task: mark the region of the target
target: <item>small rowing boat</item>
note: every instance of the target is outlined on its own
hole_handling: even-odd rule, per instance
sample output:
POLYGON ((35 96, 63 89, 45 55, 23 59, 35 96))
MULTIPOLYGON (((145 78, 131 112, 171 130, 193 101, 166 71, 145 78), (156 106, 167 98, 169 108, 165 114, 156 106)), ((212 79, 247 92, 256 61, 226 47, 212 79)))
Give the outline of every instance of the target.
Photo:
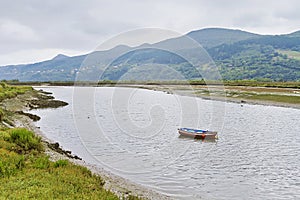
POLYGON ((179 128, 178 131, 180 135, 188 137, 191 137, 195 139, 216 139, 217 137, 217 132, 210 131, 206 130, 195 129, 185 128, 179 128))

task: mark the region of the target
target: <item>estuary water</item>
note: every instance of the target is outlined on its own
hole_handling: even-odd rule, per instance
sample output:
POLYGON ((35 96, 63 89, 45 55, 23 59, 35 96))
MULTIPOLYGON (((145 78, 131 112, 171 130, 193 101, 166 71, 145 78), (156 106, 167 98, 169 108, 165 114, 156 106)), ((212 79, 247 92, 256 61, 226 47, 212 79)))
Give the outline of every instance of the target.
POLYGON ((178 199, 300 199, 300 109, 231 103, 209 100, 143 89, 111 87, 94 88, 90 87, 45 87, 40 89, 53 93, 56 99, 68 102, 68 106, 56 109, 43 109, 30 111, 42 117, 36 124, 46 136, 53 141, 57 141, 66 149, 81 157, 86 161, 99 166, 131 181, 145 186, 178 199), (180 137, 177 131, 178 127, 186 127, 206 129, 218 131, 219 139, 214 141, 203 141, 180 137))

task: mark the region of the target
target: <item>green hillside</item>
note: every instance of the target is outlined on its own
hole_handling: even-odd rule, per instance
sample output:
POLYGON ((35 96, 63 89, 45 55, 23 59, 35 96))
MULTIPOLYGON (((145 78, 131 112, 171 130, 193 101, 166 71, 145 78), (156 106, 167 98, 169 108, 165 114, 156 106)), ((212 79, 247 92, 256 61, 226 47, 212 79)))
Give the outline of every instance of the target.
MULTIPOLYGON (((4 79, 9 80, 16 79, 22 81, 62 81, 85 80, 91 80, 95 81, 100 79, 109 80, 165 80, 198 79, 204 78, 198 72, 208 75, 213 74, 216 70, 211 68, 212 64, 210 59, 206 58, 199 58, 195 50, 186 45, 187 39, 183 36, 162 41, 151 45, 149 44, 134 48, 122 45, 106 51, 97 51, 87 55, 72 57, 60 55, 51 60, 27 65, 8 66, 0 67, 0 80, 4 79), (200 60, 194 67, 180 56, 181 52, 189 56, 190 60, 200 60), (175 52, 169 52, 162 49, 171 49, 175 52)), ((223 79, 230 80, 238 80, 243 79, 265 81, 300 81, 300 31, 284 35, 259 35, 239 30, 235 30, 218 28, 210 28, 190 32, 186 35, 196 41, 205 48, 211 58, 215 63, 223 79)), ((215 76, 209 76, 213 79, 215 76)))
POLYGON ((241 41, 249 39, 257 38, 260 36, 259 35, 239 30, 235 30, 219 28, 207 28, 209 29, 204 29, 190 32, 186 35, 200 43, 204 48, 209 49, 209 48, 224 44, 232 44, 241 41))
POLYGON ((222 45, 208 50, 210 54, 213 58, 219 68, 223 78, 228 80, 245 79, 265 80, 272 81, 295 81, 300 80, 300 60, 291 57, 286 55, 286 51, 280 50, 276 50, 273 46, 269 45, 259 44, 251 43, 253 44, 238 43, 230 45, 222 45))

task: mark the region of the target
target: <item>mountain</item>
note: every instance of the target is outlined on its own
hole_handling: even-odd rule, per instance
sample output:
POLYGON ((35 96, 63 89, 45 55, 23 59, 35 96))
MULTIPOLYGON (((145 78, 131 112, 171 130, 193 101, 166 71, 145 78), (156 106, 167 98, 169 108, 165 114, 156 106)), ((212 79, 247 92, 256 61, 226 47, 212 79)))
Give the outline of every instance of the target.
POLYGON ((70 57, 62 54, 59 54, 52 59, 53 60, 60 60, 65 59, 70 57))
POLYGON ((57 59, 56 56, 54 59, 36 63, 32 64, 22 65, 16 65, 6 66, 0 67, 0 80, 9 80, 30 81, 59 81, 63 80, 68 81, 73 81, 76 73, 76 69, 79 69, 80 65, 83 60, 85 56, 78 56, 65 58, 61 58, 57 59))
POLYGON ((105 51, 95 51, 89 54, 85 55, 70 57, 60 54, 50 60, 33 64, 9 66, 0 67, 0 80, 7 79, 5 80, 17 79, 21 81, 58 81, 91 80, 95 81, 103 79, 108 80, 152 80, 197 79, 202 78, 215 79, 218 70, 224 79, 232 80, 237 79, 248 79, 286 81, 300 81, 300 31, 289 34, 281 35, 260 35, 244 31, 220 28, 208 28, 187 33, 184 37, 171 38, 154 44, 146 44, 136 47, 130 47, 125 45, 121 45, 105 51), (202 51, 196 50, 200 43, 203 47, 202 51), (214 62, 217 66, 217 70, 212 68, 214 62))
POLYGON ((226 44, 232 44, 236 42, 245 40, 250 39, 257 38, 260 36, 257 34, 239 30, 235 30, 220 28, 207 28, 209 29, 204 29, 190 32, 186 35, 188 36, 195 40, 205 48, 209 48, 217 46, 225 43, 226 44))
POLYGON ((300 31, 298 31, 291 33, 286 35, 286 36, 293 37, 300 37, 300 31))

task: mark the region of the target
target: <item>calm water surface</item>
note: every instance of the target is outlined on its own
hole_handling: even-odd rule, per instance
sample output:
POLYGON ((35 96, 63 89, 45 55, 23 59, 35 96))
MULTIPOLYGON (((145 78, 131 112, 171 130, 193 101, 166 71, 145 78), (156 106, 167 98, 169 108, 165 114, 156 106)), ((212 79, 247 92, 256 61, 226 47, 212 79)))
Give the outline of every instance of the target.
POLYGON ((56 98, 68 102, 68 106, 56 109, 44 109, 31 111, 43 117, 37 124, 48 138, 58 142, 65 148, 82 157, 87 161, 100 166, 132 181, 146 186, 179 199, 300 199, 300 110, 297 109, 255 105, 243 105, 205 100, 197 98, 172 95, 160 92, 141 89, 125 88, 84 88, 58 87, 47 87, 43 90, 52 92, 56 98), (198 127, 218 131, 220 138, 216 141, 210 141, 204 142, 187 138, 178 137, 177 127, 198 127))

